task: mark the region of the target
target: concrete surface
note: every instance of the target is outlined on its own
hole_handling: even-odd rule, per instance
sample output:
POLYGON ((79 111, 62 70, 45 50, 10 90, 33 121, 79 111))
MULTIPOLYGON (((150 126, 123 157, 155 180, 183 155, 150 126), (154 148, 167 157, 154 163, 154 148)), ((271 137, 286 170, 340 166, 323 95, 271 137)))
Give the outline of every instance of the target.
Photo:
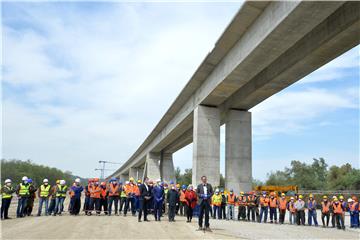
POLYGON ((160 163, 161 157, 160 153, 148 153, 146 157, 146 171, 145 176, 146 176, 153 180, 159 179, 161 177, 160 168, 160 163))
POLYGON ((199 105, 194 111, 194 124, 193 137, 194 141, 193 145, 192 178, 192 183, 197 185, 201 182, 200 178, 205 175, 207 176, 208 182, 217 187, 220 183, 220 117, 219 110, 216 108, 204 106, 199 105))
POLYGON ((172 181, 176 182, 175 172, 173 160, 172 153, 162 153, 161 161, 160 165, 161 169, 161 176, 163 181, 168 182, 172 181))
POLYGON ((236 194, 240 193, 242 191, 247 192, 252 190, 252 139, 251 113, 247 111, 230 110, 227 114, 225 122, 225 187, 228 189, 233 189, 236 194))

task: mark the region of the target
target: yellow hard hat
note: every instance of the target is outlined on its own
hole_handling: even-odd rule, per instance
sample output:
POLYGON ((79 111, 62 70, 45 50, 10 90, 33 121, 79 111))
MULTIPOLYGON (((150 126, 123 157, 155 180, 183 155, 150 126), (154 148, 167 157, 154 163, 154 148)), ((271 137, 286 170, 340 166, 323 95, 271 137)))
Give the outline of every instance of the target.
POLYGON ((341 194, 339 197, 340 200, 343 200, 344 198, 341 194))
POLYGON ((328 198, 325 194, 323 197, 323 199, 327 199, 328 198))
POLYGON ((303 199, 303 196, 301 195, 299 195, 299 199, 303 199))
POLYGON ((130 181, 134 181, 134 178, 132 177, 128 180, 130 181))
POLYGON ((285 193, 281 193, 281 196, 285 196, 285 193))
POLYGON ((176 184, 176 187, 179 188, 180 188, 180 184, 176 184))
POLYGON ((243 193, 245 192, 240 192, 241 195, 245 194, 243 193))
POLYGON ((143 182, 139 179, 138 178, 137 183, 141 183, 143 182))
POLYGON ((60 180, 56 180, 56 184, 60 184, 60 180))
POLYGON ((313 198, 313 194, 309 194, 309 198, 313 198))

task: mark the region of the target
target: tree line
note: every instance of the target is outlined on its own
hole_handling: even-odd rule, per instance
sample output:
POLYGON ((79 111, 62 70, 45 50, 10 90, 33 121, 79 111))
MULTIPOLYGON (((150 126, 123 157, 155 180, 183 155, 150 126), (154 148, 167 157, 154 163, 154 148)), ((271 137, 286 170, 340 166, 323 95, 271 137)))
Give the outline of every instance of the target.
MULTIPOLYGON (((292 185, 297 185, 299 189, 308 190, 356 190, 360 189, 360 170, 353 167, 349 163, 339 166, 334 165, 329 167, 324 158, 320 158, 318 159, 314 158, 312 163, 309 164, 295 160, 291 162, 290 167, 286 167, 282 170, 271 172, 267 174, 267 179, 263 182, 253 178, 253 186, 268 185, 277 185, 281 186, 292 185)), ((185 169, 184 173, 181 173, 179 166, 175 171, 176 181, 182 184, 190 184, 192 181, 192 169, 185 169)), ((225 183, 225 178, 221 175, 220 183, 220 187, 224 187, 225 183)))
POLYGON ((29 160, 24 161, 16 159, 11 159, 7 160, 2 158, 1 163, 1 184, 8 178, 12 180, 16 184, 20 183, 23 176, 27 176, 27 177, 32 179, 34 183, 38 186, 42 184, 43 179, 46 178, 49 180, 50 184, 54 184, 57 180, 64 179, 68 184, 72 183, 77 176, 72 175, 71 171, 63 171, 59 169, 51 167, 36 164, 29 160))

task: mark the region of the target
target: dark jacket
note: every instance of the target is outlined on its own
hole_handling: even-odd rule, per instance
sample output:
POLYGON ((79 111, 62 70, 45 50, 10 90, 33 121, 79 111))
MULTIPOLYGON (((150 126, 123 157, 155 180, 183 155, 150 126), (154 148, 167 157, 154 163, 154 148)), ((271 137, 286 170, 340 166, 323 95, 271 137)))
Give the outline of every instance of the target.
POLYGON ((167 193, 167 201, 169 204, 169 206, 176 206, 176 205, 179 201, 179 193, 174 189, 170 189, 167 193))
POLYGON ((152 193, 151 189, 152 190, 150 186, 148 185, 147 184, 147 189, 145 185, 146 184, 141 184, 139 188, 140 194, 140 199, 145 199, 145 197, 152 197, 152 193))
POLYGON ((162 202, 164 199, 164 190, 162 186, 155 186, 154 188, 153 186, 152 192, 154 199, 155 202, 162 202))
POLYGON ((211 202, 211 198, 213 194, 213 189, 211 185, 212 184, 207 183, 206 185, 207 189, 207 195, 204 194, 204 188, 202 183, 198 185, 197 189, 197 193, 199 198, 199 203, 198 201, 199 206, 203 201, 207 201, 210 205, 211 202))

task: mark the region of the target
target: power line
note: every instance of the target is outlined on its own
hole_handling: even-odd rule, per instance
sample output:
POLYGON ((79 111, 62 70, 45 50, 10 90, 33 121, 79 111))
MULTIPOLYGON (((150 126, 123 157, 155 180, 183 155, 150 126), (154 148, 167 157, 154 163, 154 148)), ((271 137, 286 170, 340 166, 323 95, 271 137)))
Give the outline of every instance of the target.
POLYGON ((101 166, 100 168, 96 168, 95 171, 100 171, 100 179, 105 179, 105 171, 116 171, 113 169, 107 169, 105 168, 106 164, 123 164, 118 162, 114 162, 99 160, 101 161, 98 161, 101 166))

